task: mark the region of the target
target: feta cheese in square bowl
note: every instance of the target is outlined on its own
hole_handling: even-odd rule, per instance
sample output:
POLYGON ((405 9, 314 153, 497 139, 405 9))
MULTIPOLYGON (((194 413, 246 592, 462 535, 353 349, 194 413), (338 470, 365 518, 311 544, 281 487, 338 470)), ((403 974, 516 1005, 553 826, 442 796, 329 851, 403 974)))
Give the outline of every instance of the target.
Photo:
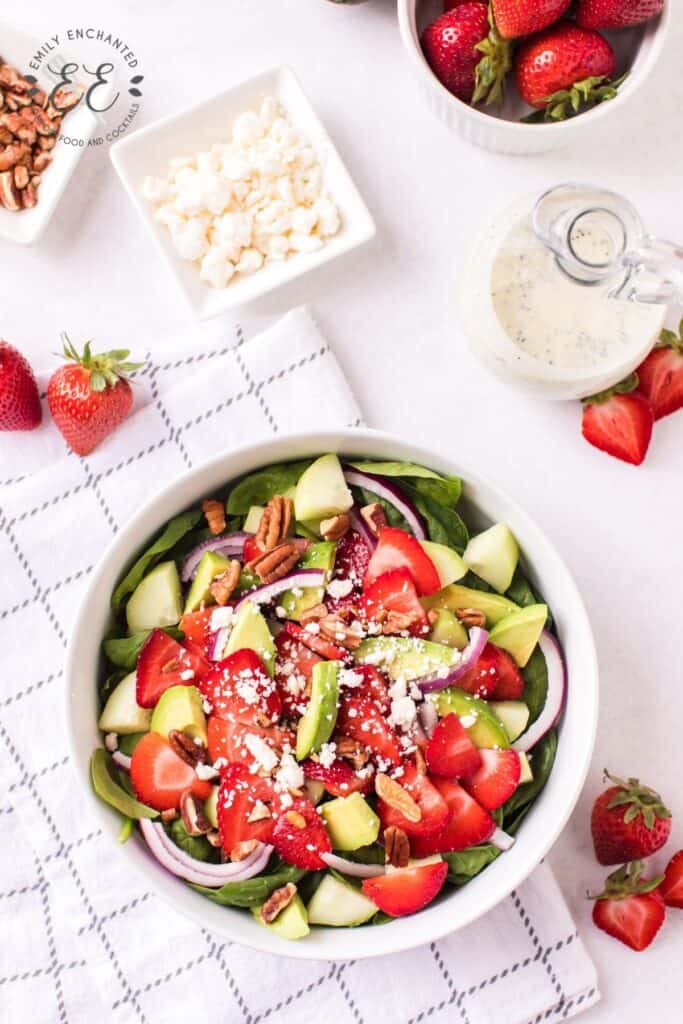
POLYGON ((291 68, 279 66, 178 114, 169 116, 129 136, 111 148, 112 161, 137 210, 196 317, 207 319, 253 300, 371 239, 375 233, 374 221, 291 68))

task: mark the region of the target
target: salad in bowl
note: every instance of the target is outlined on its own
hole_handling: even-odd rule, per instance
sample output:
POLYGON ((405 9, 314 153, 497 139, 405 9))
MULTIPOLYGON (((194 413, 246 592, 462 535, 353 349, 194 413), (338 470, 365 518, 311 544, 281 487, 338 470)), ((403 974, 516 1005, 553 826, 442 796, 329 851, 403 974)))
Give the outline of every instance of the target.
POLYGON ((550 609, 522 569, 518 539, 505 520, 478 529, 461 507, 462 479, 415 462, 346 457, 332 451, 275 463, 218 484, 160 528, 114 586, 98 684, 99 742, 89 763, 93 791, 121 815, 120 840, 142 844, 160 871, 220 908, 235 908, 281 939, 304 939, 312 931, 388 923, 424 911, 511 856, 527 815, 552 775, 567 686, 565 659, 550 609))

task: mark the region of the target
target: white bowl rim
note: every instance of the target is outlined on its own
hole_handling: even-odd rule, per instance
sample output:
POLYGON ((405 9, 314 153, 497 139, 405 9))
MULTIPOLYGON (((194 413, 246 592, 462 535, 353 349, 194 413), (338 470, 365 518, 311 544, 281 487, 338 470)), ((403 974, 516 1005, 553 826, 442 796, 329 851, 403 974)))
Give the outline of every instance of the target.
POLYGON ((665 39, 672 21, 672 5, 668 0, 656 23, 652 20, 651 28, 653 43, 642 66, 635 87, 618 92, 614 99, 600 104, 582 113, 578 117, 556 122, 534 124, 495 118, 478 108, 465 103, 453 95, 438 79, 429 66, 419 45, 415 45, 410 24, 411 9, 417 7, 418 0, 397 0, 399 27, 404 46, 415 66, 426 81, 447 100, 458 104, 464 115, 489 126, 499 127, 501 131, 515 132, 521 137, 522 133, 530 137, 537 135, 542 128, 547 136, 551 130, 557 135, 561 130, 566 133, 580 129, 581 125, 594 123, 599 117, 608 115, 610 111, 619 108, 649 76, 660 58, 665 39))
MULTIPOLYGON (((344 428, 316 433, 304 431, 221 452, 181 475, 142 505, 112 540, 94 570, 76 615, 66 654, 64 708, 70 752, 86 803, 99 818, 103 831, 112 835, 112 844, 145 879, 147 885, 168 904, 201 926, 251 948, 290 958, 334 960, 364 959, 404 951, 439 939, 476 921, 514 891, 543 859, 563 829, 581 794, 592 756, 598 721, 598 662, 590 622, 576 583, 560 555, 531 517, 507 494, 477 471, 419 445, 412 444, 395 435, 366 428, 344 428), (573 627, 579 631, 585 658, 582 699, 583 728, 581 749, 572 753, 572 784, 562 790, 560 812, 554 807, 544 815, 553 822, 527 861, 486 891, 486 895, 454 927, 451 909, 460 889, 416 915, 398 919, 378 929, 331 928, 315 930, 301 942, 287 942, 253 921, 248 911, 219 907, 167 874, 154 862, 133 865, 124 845, 115 842, 120 820, 92 791, 87 761, 83 762, 72 711, 74 702, 70 682, 75 675, 77 656, 88 630, 89 605, 102 577, 113 564, 126 565, 140 546, 131 546, 127 536, 158 506, 159 522, 146 536, 152 536, 164 523, 162 507, 194 485, 196 496, 178 504, 178 511, 201 498, 204 478, 225 465, 225 482, 266 465, 311 454, 337 451, 343 454, 355 451, 368 458, 404 458, 461 476, 465 484, 487 492, 504 504, 517 526, 535 535, 536 549, 553 562, 571 599, 573 627), (243 462, 252 468, 230 472, 230 463, 243 462), (170 879, 173 894, 164 892, 170 879)), ((504 862, 500 857, 485 873, 504 862)), ((551 777, 559 770, 557 759, 551 777)), ((537 799, 538 815, 543 794, 537 799)), ((532 810, 528 822, 536 816, 532 810)))

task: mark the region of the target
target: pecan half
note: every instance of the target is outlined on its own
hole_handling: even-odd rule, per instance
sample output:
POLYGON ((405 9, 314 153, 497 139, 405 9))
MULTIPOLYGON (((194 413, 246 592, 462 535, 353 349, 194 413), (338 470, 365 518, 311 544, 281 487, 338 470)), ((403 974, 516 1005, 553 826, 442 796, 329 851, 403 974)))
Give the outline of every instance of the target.
POLYGON ((22 208, 21 195, 15 184, 13 172, 9 170, 0 173, 0 204, 10 211, 16 211, 22 208))
POLYGON ((186 763, 194 768, 197 764, 206 762, 208 757, 206 748, 194 742, 187 734, 181 731, 173 729, 169 732, 168 737, 169 743, 176 754, 186 763))
POLYGON ((38 138, 37 143, 39 148, 44 151, 49 151, 53 149, 56 144, 56 140, 54 137, 46 136, 42 136, 38 138))
POLYGON ((302 612, 300 616, 300 620, 301 625, 305 625, 310 622, 318 621, 328 615, 328 610, 325 604, 320 603, 302 612))
POLYGON ((384 773, 379 773, 375 779, 375 790, 378 796, 387 804, 401 814, 409 821, 415 823, 420 821, 422 817, 422 810, 406 789, 397 782, 384 773))
POLYGON ((411 627, 421 620, 420 616, 415 614, 405 613, 389 610, 382 623, 382 633, 386 635, 398 635, 410 630, 411 627))
POLYGON ((271 551, 286 540, 289 534, 293 518, 293 503, 291 498, 275 495, 269 501, 262 514, 258 529, 255 536, 256 541, 264 552, 271 551))
POLYGON ((319 621, 320 631, 326 639, 349 650, 356 650, 364 638, 358 627, 346 622, 340 614, 334 613, 327 615, 319 621))
POLYGON ((254 571, 265 584, 273 582, 282 578, 288 574, 298 561, 300 556, 299 550, 294 543, 287 542, 279 545, 273 549, 259 556, 248 563, 248 567, 254 571))
POLYGON ((51 153, 41 151, 34 157, 33 164, 33 168, 35 172, 40 173, 46 169, 51 162, 53 158, 51 153))
POLYGON ((231 861, 240 861, 246 859, 259 845, 259 841, 254 839, 239 842, 230 850, 230 857, 231 861))
POLYGON ((170 808, 161 812, 160 818, 164 823, 168 823, 174 821, 178 816, 178 811, 174 808, 170 808))
POLYGON ((211 594, 218 605, 223 606, 227 605, 239 581, 241 570, 241 566, 238 560, 232 560, 225 571, 211 582, 209 589, 211 594))
POLYGON ((348 761, 352 766, 356 770, 362 769, 367 763, 369 759, 369 752, 361 743, 350 737, 342 736, 336 740, 336 755, 348 761))
POLYGON ((472 608, 465 608, 461 609, 456 609, 455 614, 459 621, 465 626, 469 628, 474 627, 484 627, 486 622, 486 616, 479 610, 472 608))
POLYGON ((54 108, 58 116, 62 116, 75 107, 79 102, 81 98, 81 92, 62 88, 56 91, 54 108))
POLYGON ((360 514, 373 535, 377 537, 381 529, 388 525, 386 514, 380 502, 376 502, 360 508, 360 514))
POLYGON ((402 868, 407 866, 410 856, 410 847, 408 838, 406 834, 401 828, 390 826, 384 830, 385 858, 385 862, 397 868, 402 868))
POLYGON ((29 154, 29 150, 28 146, 22 143, 12 143, 0 149, 0 173, 9 170, 18 164, 29 154))
POLYGON ((341 539, 348 531, 351 525, 351 519, 348 514, 343 513, 320 521, 320 532, 324 540, 329 541, 335 541, 341 539))
POLYGON ((212 831, 212 826, 206 817, 201 807, 189 788, 183 792, 180 798, 180 812, 183 824, 188 835, 193 836, 205 835, 212 831))
POLYGON ((17 188, 21 190, 29 184, 29 170, 23 165, 17 165, 14 169, 14 181, 17 188))
POLYGON ((297 892, 297 888, 295 884, 291 882, 275 890, 261 908, 260 913, 261 920, 266 924, 271 923, 292 901, 297 892))
POLYGON ((226 526, 225 509, 222 502, 213 499, 209 499, 202 502, 202 508, 211 534, 216 535, 220 534, 225 531, 226 526))
POLYGON ((212 847, 217 849, 221 847, 221 843, 220 836, 217 830, 212 830, 206 834, 206 838, 212 847))

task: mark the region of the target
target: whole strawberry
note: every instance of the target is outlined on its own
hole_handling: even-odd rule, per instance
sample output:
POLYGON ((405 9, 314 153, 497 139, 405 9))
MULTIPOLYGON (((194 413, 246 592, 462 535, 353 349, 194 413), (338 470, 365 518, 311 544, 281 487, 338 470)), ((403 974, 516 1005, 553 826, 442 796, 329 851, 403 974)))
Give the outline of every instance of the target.
POLYGON ((665 0, 579 0, 576 15, 577 23, 582 27, 596 29, 624 28, 640 24, 660 14, 665 7, 665 0))
POLYGON ((642 878, 643 865, 639 860, 620 868, 607 878, 604 892, 594 897, 593 920, 597 927, 636 951, 642 951, 651 944, 665 920, 666 912, 664 901, 659 888, 663 878, 646 879, 642 878))
POLYGON ((531 106, 543 111, 545 120, 558 121, 574 115, 583 107, 614 98, 619 82, 610 81, 616 69, 616 57, 611 45, 597 32, 580 28, 568 21, 563 21, 523 43, 517 53, 515 68, 516 85, 523 100, 531 106))
POLYGON ((679 327, 679 335, 667 329, 661 332, 660 341, 638 368, 639 391, 650 403, 655 421, 674 412, 683 407, 683 319, 679 327))
POLYGON ((506 39, 511 39, 539 32, 556 22, 568 9, 571 5, 572 0, 491 0, 493 13, 496 26, 502 37, 506 39))
POLYGON ((38 390, 33 372, 28 362, 22 354, 5 341, 0 341, 0 430, 9 431, 32 430, 41 423, 42 413, 38 390))
POLYGON ((637 779, 621 780, 605 772, 606 777, 615 784, 606 790, 594 803, 591 820, 591 828, 596 858, 600 864, 607 865, 636 860, 649 856, 662 847, 667 840, 671 829, 671 815, 658 793, 646 786, 641 786, 637 779))
POLYGON ((502 102, 505 78, 511 66, 509 45, 502 40, 489 19, 489 9, 485 2, 460 2, 440 16, 424 30, 421 39, 422 48, 428 63, 441 84, 455 96, 466 103, 475 103, 485 99, 487 103, 502 102))
POLYGON ((128 349, 92 355, 89 341, 80 355, 66 336, 62 335, 64 356, 69 361, 54 373, 48 385, 48 403, 54 420, 68 444, 78 455, 87 455, 127 417, 133 402, 132 388, 124 375, 143 365, 126 361, 129 355, 128 349))

